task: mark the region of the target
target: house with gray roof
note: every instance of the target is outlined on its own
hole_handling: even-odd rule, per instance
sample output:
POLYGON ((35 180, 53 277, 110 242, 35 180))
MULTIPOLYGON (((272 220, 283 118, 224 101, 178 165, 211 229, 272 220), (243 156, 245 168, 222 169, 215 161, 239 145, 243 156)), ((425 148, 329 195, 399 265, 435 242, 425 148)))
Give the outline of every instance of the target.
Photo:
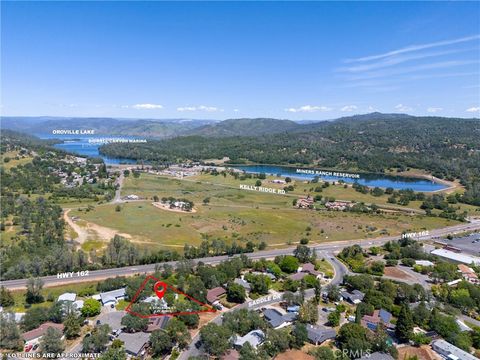
POLYGON ((103 305, 106 306, 110 305, 112 306, 116 305, 119 300, 123 300, 125 298, 126 294, 126 288, 122 288, 120 289, 114 290, 106 292, 100 293, 100 299, 103 305))
POLYGON ((437 339, 432 344, 432 349, 443 357, 447 359, 456 360, 478 360, 478 358, 446 341, 442 339, 437 339))
POLYGON ((336 337, 336 333, 335 329, 318 326, 308 325, 306 326, 308 339, 312 344, 316 345, 320 345, 325 341, 330 339, 334 339, 336 337))
POLYGON ((251 287, 249 283, 245 280, 240 278, 235 278, 233 282, 241 286, 248 292, 251 290, 251 287))
POLYGON ((347 301, 352 304, 356 305, 363 301, 365 294, 362 292, 358 290, 353 290, 352 292, 342 291, 341 294, 343 300, 347 301))
POLYGON ((297 314, 292 312, 293 313, 281 314, 278 310, 270 308, 268 308, 263 310, 263 314, 268 323, 275 329, 283 328, 284 327, 292 324, 297 317, 297 314))
POLYGON ((366 354, 357 360, 395 360, 391 355, 386 353, 380 352, 376 352, 374 353, 366 354))
POLYGON ((139 332, 135 333, 121 333, 117 338, 124 343, 124 347, 127 354, 131 356, 138 357, 143 357, 146 352, 146 348, 148 347, 150 334, 143 332, 139 332))
POLYGON ((122 318, 126 315, 126 311, 110 311, 112 312, 107 312, 100 314, 97 320, 97 324, 99 325, 108 324, 112 330, 112 332, 115 332, 122 329, 124 327, 121 323, 122 318))
POLYGON ((68 293, 68 292, 60 295, 57 300, 58 302, 63 301, 71 302, 75 302, 76 298, 76 293, 68 293))
POLYGON ((247 342, 255 349, 263 343, 265 339, 265 334, 262 330, 258 329, 257 330, 253 330, 241 337, 237 336, 234 337, 234 341, 233 341, 235 348, 239 349, 244 346, 247 342))

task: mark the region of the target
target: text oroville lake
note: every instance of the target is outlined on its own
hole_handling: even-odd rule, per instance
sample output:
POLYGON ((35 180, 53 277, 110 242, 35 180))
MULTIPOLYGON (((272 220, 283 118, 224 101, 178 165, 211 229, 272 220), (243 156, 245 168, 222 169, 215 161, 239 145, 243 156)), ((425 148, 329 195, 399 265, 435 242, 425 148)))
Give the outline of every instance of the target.
POLYGON ((323 176, 343 177, 344 178, 354 178, 359 179, 361 175, 354 173, 350 173, 336 172, 319 170, 309 169, 298 169, 297 167, 296 172, 298 173, 314 175, 323 176))
POLYGON ((93 135, 95 134, 95 130, 91 129, 54 129, 53 131, 52 129, 52 134, 57 135, 93 135))
POLYGON ((281 189, 269 188, 265 187, 257 186, 250 185, 240 184, 240 189, 245 190, 263 192, 267 193, 280 194, 284 194, 286 193, 285 190, 281 189))

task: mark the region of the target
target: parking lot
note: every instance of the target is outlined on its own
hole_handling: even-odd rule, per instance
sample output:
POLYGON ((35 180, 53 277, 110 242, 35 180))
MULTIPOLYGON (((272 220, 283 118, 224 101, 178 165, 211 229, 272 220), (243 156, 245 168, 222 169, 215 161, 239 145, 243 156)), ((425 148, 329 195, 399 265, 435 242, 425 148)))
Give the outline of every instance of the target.
POLYGON ((438 243, 444 243, 447 245, 455 247, 470 255, 474 255, 478 256, 480 252, 480 233, 477 232, 467 236, 458 238, 454 238, 451 240, 446 239, 438 240, 438 243))

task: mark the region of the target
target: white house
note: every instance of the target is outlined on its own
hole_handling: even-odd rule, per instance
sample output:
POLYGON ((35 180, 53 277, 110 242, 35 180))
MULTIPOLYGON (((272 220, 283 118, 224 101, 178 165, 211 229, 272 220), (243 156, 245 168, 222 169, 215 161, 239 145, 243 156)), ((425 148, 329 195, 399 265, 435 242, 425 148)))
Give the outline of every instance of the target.
POLYGON ((62 301, 75 302, 76 298, 76 293, 67 293, 69 292, 61 294, 58 298, 57 301, 62 301))
POLYGON ((126 294, 126 289, 124 288, 120 288, 122 289, 113 290, 108 292, 100 293, 100 300, 104 306, 112 306, 116 305, 119 301, 124 299, 126 294))

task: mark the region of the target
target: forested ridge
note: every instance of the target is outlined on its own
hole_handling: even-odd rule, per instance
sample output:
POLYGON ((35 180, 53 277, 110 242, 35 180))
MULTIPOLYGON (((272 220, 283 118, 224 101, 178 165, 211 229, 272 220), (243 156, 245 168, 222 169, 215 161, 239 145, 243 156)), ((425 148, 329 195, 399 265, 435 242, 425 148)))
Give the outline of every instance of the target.
POLYGON ((179 137, 161 141, 152 141, 142 144, 110 144, 103 146, 100 150, 103 155, 159 162, 172 162, 188 160, 202 160, 229 157, 231 163, 253 163, 299 165, 376 172, 381 173, 390 169, 403 170, 410 168, 424 169, 437 177, 450 180, 458 178, 468 188, 465 196, 466 202, 480 205, 480 123, 479 119, 466 119, 431 117, 392 117, 387 115, 383 118, 378 113, 370 118, 366 116, 343 119, 327 123, 310 124, 303 127, 308 132, 294 131, 253 137, 243 136, 216 138, 196 136, 179 137))

